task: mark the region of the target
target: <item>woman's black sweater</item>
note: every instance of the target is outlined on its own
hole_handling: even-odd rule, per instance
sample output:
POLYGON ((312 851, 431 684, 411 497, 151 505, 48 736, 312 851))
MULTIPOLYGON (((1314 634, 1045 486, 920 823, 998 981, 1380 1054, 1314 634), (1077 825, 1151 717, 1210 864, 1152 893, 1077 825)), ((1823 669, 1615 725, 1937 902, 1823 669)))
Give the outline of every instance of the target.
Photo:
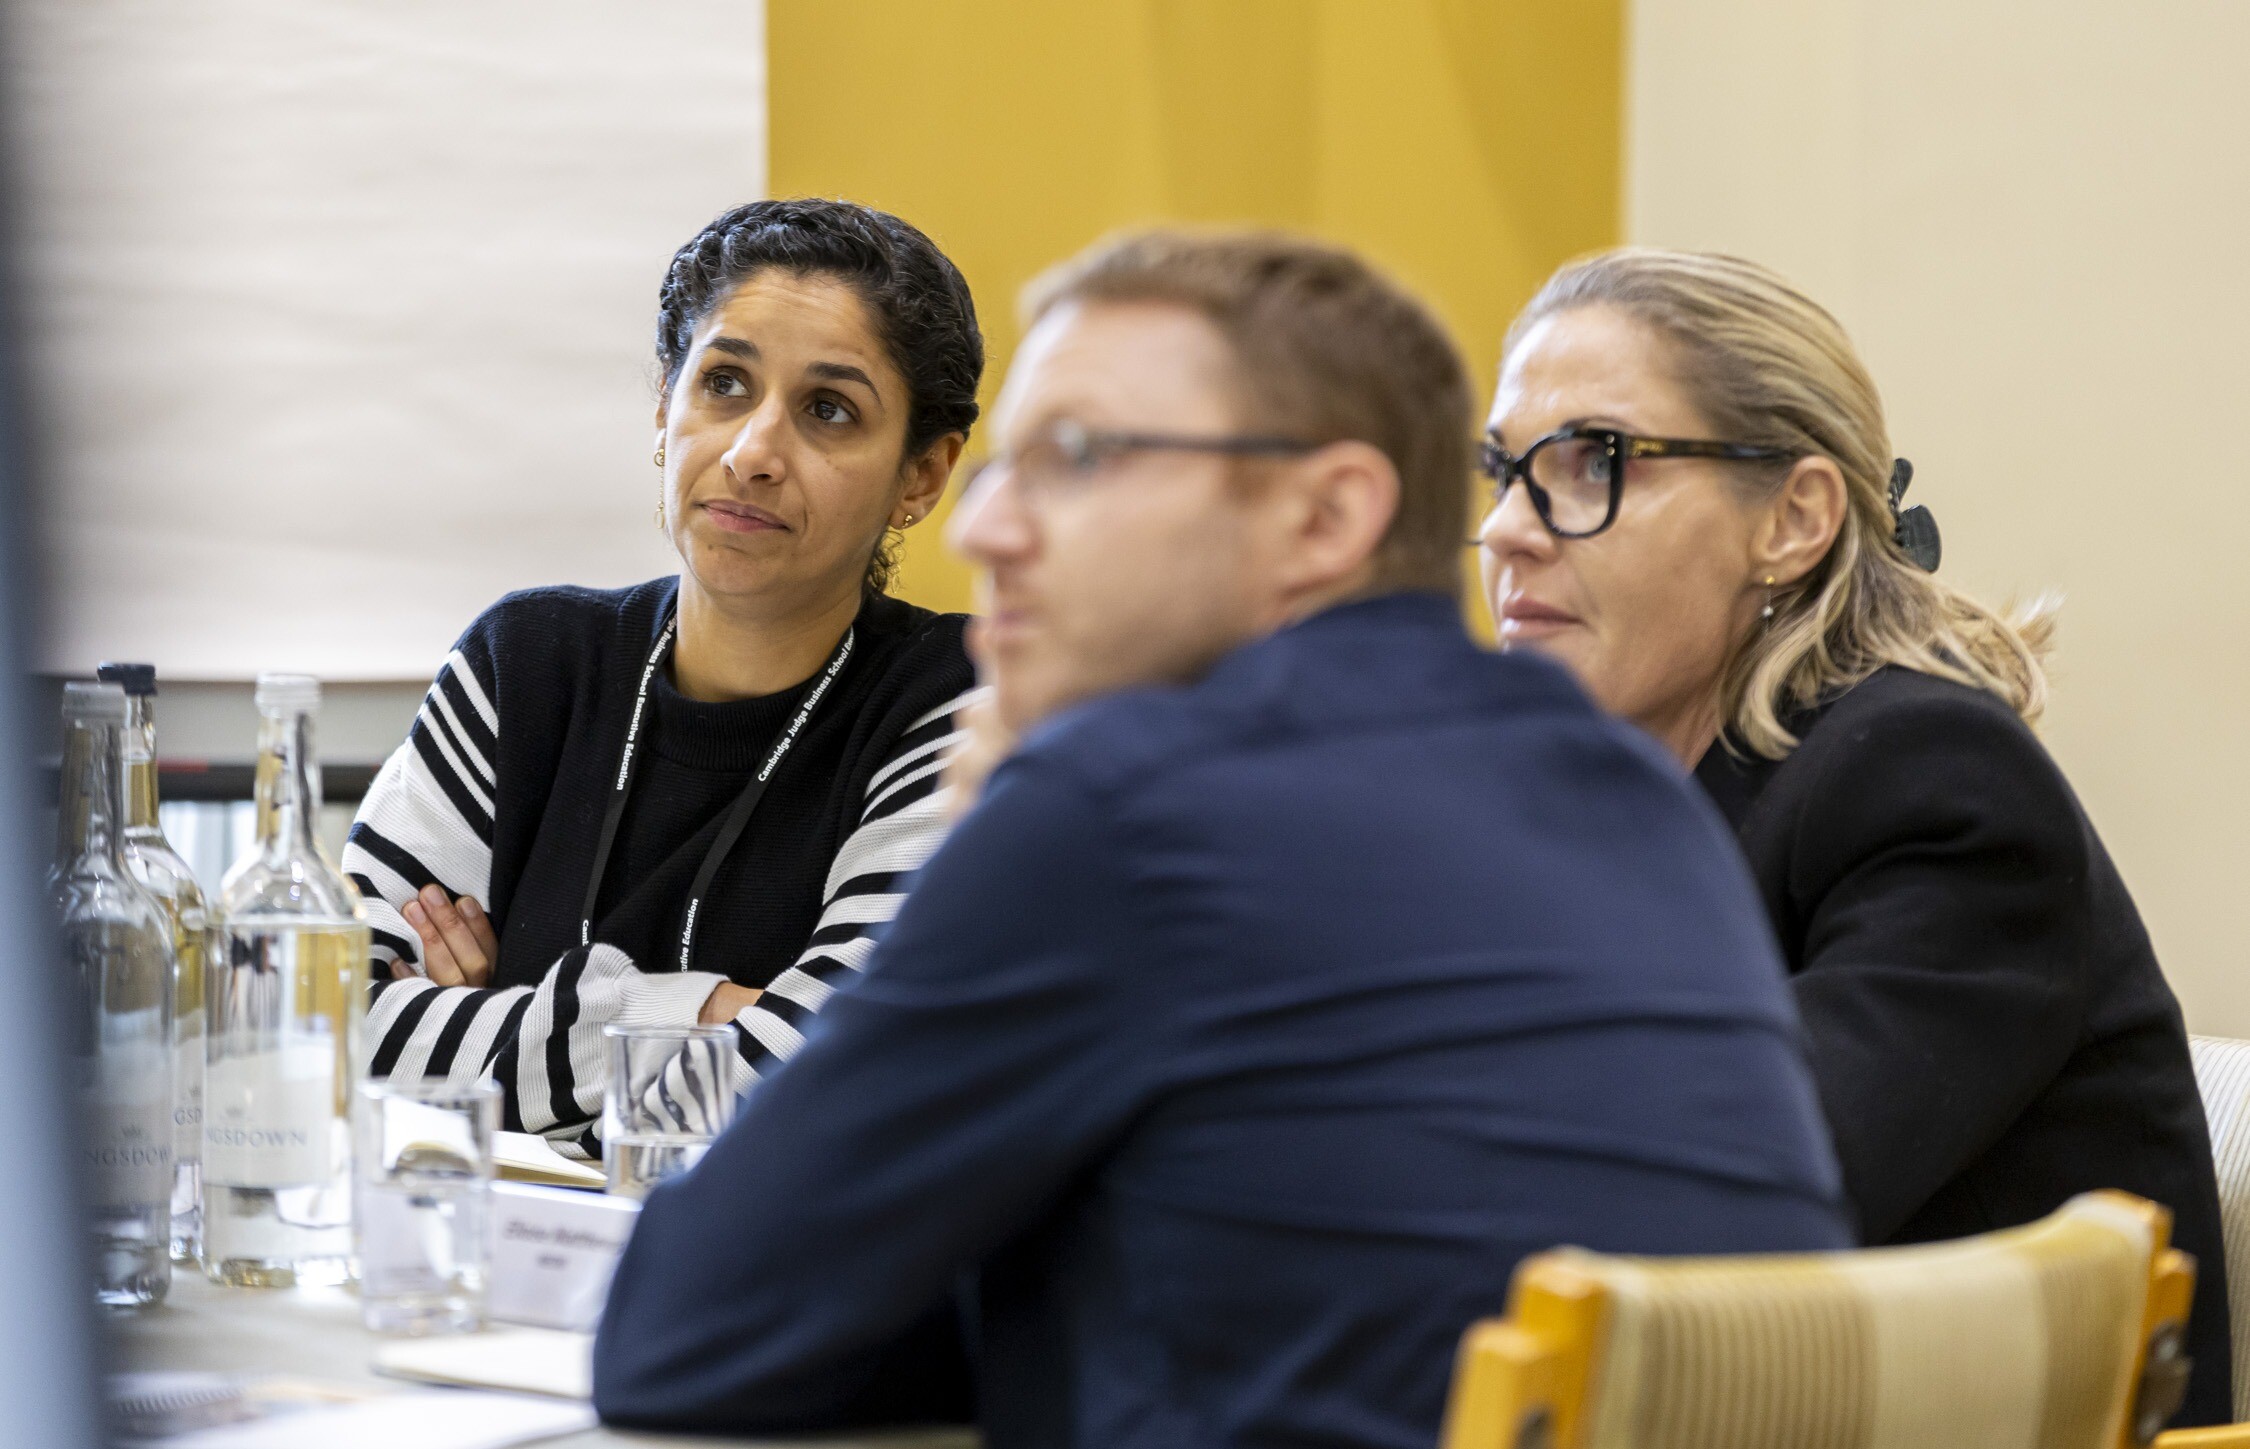
POLYGON ((812 681, 774 696, 714 705, 682 697, 663 668, 651 678, 638 765, 597 902, 591 946, 579 944, 581 908, 641 674, 676 595, 674 578, 619 591, 544 588, 507 596, 469 627, 433 683, 409 735, 372 785, 353 825, 343 864, 366 899, 380 977, 394 958, 418 962, 417 938, 398 909, 427 882, 483 903, 499 934, 499 960, 488 988, 441 988, 422 978, 376 981, 366 1029, 372 1074, 500 1081, 507 1125, 592 1152, 584 1133, 601 1111, 600 1033, 606 1024, 688 1025, 722 979, 765 991, 736 1021, 740 1085, 798 1047, 806 1020, 871 950, 874 930, 893 916, 911 875, 944 835, 943 765, 957 739, 954 710, 974 678, 962 646, 963 620, 871 594, 855 619, 853 652, 773 775, 745 832, 721 862, 698 915, 692 970, 679 970, 677 944, 690 885, 728 811, 806 695, 812 681))
POLYGON ((2231 1416, 2226 1268, 2213 1160, 2182 1019, 2127 890, 2068 784, 2034 735, 2001 699, 1981 691, 1894 666, 1788 724, 1803 742, 1781 762, 1741 758, 1715 745, 1696 775, 1737 829, 1786 957, 1848 1192, 1870 1245, 1945 1239, 2026 1223, 2084 1191, 2120 1187, 2170 1208, 2175 1245, 2196 1257, 2199 1276, 2187 1343, 2196 1365, 2181 1424, 2225 1423, 2231 1416))

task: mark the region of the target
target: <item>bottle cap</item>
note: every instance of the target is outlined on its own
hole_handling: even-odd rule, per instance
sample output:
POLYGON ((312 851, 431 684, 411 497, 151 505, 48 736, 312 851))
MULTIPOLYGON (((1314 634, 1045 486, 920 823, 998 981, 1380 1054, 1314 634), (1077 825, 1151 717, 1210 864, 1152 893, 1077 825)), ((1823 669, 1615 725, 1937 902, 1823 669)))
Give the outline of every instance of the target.
POLYGON ((66 720, 89 723, 124 722, 127 711, 125 692, 115 684, 103 682, 71 681, 64 685, 62 713, 66 720))
POLYGON ((98 666, 97 675, 99 680, 119 685, 129 697, 151 697, 157 694, 155 665, 146 663, 104 662, 98 666))
POLYGON ((316 677, 299 674, 263 673, 258 676, 255 691, 255 703, 260 712, 307 712, 319 710, 321 701, 321 685, 316 677))

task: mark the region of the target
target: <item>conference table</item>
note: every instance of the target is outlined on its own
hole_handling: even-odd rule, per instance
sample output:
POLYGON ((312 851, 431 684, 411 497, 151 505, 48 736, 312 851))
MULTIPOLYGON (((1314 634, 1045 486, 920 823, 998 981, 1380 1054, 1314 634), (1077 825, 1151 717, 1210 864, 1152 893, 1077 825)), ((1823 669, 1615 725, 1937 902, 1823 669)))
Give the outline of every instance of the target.
MULTIPOLYGON (((375 1373, 374 1356, 382 1340, 362 1327, 358 1298, 350 1290, 331 1288, 257 1290, 220 1287, 192 1270, 177 1269, 165 1303, 112 1318, 119 1368, 128 1371, 174 1371, 280 1376, 352 1391, 383 1394, 428 1388, 375 1373)), ((542 1449, 622 1449, 628 1446, 798 1446, 825 1449, 977 1449, 977 1435, 960 1430, 788 1439, 723 1439, 659 1435, 595 1428, 537 1440, 542 1449)))

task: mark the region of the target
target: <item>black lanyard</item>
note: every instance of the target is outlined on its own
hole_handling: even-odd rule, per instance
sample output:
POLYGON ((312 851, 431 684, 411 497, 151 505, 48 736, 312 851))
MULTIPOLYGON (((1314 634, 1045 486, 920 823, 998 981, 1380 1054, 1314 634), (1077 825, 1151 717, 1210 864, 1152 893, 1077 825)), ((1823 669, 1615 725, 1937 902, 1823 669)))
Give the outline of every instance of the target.
MULTIPOLYGON (((857 626, 848 629, 817 680, 757 772, 736 799, 693 880, 680 929, 677 968, 686 971, 691 963, 699 908, 718 867, 741 836, 772 776, 820 702, 841 672, 852 653, 857 626)), ((676 613, 668 616, 643 670, 600 835, 581 914, 581 945, 591 944, 594 911, 617 830, 621 822, 639 758, 639 736, 646 713, 651 682, 671 650, 676 636, 676 613)))

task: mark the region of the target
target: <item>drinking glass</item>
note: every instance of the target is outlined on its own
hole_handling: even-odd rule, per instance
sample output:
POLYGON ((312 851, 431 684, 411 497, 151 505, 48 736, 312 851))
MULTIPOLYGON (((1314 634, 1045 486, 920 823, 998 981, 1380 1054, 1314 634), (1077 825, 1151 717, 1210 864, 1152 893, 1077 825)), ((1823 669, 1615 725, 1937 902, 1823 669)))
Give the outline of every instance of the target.
POLYGON ((440 1080, 382 1080, 361 1083, 356 1115, 356 1225, 364 1322, 374 1332, 415 1336, 474 1331, 483 1323, 487 1280, 487 1223, 501 1091, 492 1081, 457 1087, 440 1080))
POLYGON ((734 1048, 731 1026, 648 1027, 605 1027, 606 1079, 602 1140, 609 1192, 642 1199, 659 1182, 693 1166, 732 1117, 736 1102, 727 1077, 734 1048))

